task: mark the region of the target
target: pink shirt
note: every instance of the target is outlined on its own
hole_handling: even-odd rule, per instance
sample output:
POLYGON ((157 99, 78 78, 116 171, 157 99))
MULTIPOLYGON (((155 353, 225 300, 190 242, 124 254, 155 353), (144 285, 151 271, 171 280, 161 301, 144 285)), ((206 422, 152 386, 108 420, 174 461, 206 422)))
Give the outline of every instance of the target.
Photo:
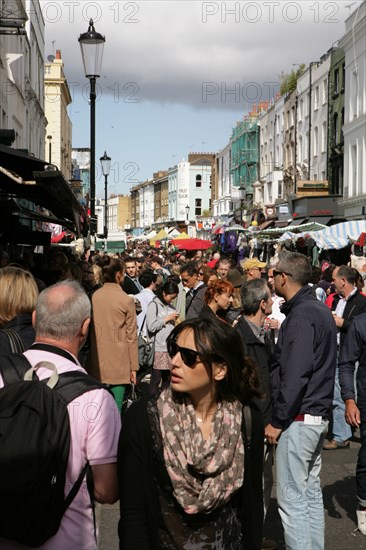
MULTIPOLYGON (((119 411, 112 396, 105 389, 96 389, 85 393, 77 398, 68 405, 70 420, 70 435, 71 435, 69 460, 66 477, 65 497, 77 479, 87 460, 92 465, 116 463, 118 442, 121 424, 119 411)), ((78 493, 63 517, 59 530, 56 535, 39 548, 46 550, 97 550, 98 545, 94 535, 93 515, 85 479, 78 493)), ((71 361, 56 354, 44 351, 31 349, 23 353, 33 366, 42 361, 49 361, 55 365, 59 374, 74 370, 85 371, 79 363, 75 364, 71 361)), ((0 548, 4 550, 24 549, 28 547, 0 538, 0 548)), ((50 370, 41 367, 37 372, 37 376, 41 379, 50 377, 50 370)), ((0 388, 4 386, 0 375, 0 388)))

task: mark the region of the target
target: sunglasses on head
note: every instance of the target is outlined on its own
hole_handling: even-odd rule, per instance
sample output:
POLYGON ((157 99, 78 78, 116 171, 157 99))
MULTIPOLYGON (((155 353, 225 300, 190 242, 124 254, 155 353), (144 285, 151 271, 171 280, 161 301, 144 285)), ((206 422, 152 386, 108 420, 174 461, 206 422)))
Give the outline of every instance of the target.
POLYGON ((199 355, 198 351, 187 348, 181 347, 177 344, 175 340, 168 340, 167 345, 168 354, 172 359, 179 352, 183 361, 187 366, 191 367, 198 361, 199 355))

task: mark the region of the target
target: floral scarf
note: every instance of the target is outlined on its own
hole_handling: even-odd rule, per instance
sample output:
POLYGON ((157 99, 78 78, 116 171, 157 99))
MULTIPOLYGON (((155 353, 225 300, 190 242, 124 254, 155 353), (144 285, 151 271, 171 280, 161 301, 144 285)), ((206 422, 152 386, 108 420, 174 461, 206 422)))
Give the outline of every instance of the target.
POLYGON ((226 503, 235 492, 242 486, 244 477, 244 448, 241 431, 242 417, 242 405, 239 401, 219 403, 212 421, 211 435, 206 442, 197 423, 194 407, 187 396, 175 396, 169 388, 161 393, 156 403, 159 416, 160 429, 162 438, 164 459, 167 470, 173 486, 174 496, 187 514, 208 513, 226 503))

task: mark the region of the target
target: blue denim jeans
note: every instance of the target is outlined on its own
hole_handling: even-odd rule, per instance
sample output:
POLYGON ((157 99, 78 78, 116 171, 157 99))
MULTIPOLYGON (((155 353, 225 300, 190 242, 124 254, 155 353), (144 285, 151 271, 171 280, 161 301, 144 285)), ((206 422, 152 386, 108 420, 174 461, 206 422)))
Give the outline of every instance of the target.
POLYGON ((361 446, 359 450, 356 471, 356 479, 357 495, 359 503, 362 507, 366 507, 366 409, 361 411, 361 423, 360 427, 361 441, 361 446))
POLYGON ((320 485, 321 451, 328 427, 328 421, 323 420, 317 425, 307 425, 300 421, 294 421, 287 430, 282 433, 278 443, 276 454, 276 486, 279 511, 284 530, 286 546, 287 550, 324 550, 324 510, 322 494, 320 485))
POLYGON ((341 396, 340 386, 339 381, 339 370, 337 365, 334 388, 333 407, 333 426, 332 431, 333 435, 333 439, 338 442, 345 441, 352 437, 352 431, 350 427, 345 420, 345 404, 341 396))

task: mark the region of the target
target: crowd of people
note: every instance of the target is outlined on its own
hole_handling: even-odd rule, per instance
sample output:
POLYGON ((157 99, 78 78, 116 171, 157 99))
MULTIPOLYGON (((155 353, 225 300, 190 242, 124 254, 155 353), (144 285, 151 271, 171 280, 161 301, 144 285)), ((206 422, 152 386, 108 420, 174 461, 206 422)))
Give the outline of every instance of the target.
MULTIPOLYGON (((169 549, 258 550, 277 547, 275 543, 262 537, 275 475, 276 497, 288 550, 324 550, 324 509, 320 486, 321 452, 348 449, 354 428, 360 428, 361 444, 356 470, 358 530, 366 536, 366 297, 362 275, 349 265, 313 267, 304 253, 283 251, 268 264, 257 257, 245 258, 238 263, 219 253, 198 252, 188 257, 173 250, 162 252, 144 245, 117 255, 85 253, 81 259, 57 249, 48 254, 12 259, 2 253, 0 273, 0 354, 23 353, 33 366, 43 361, 53 363, 59 375, 73 371, 86 372, 102 384, 69 403, 71 445, 64 493, 74 485, 85 463, 91 466, 93 489, 85 476, 80 489, 65 512, 58 532, 40 547, 46 549, 97 549, 97 529, 93 502, 112 503, 120 499, 119 541, 121 550, 169 549), (152 366, 146 369, 139 366, 138 337, 141 333, 154 347, 152 366), (126 412, 123 406, 132 388, 144 380, 138 399, 126 412)), ((0 527, 0 548, 26 548, 4 537, 0 527)), ((37 372, 40 381, 48 376, 43 362, 37 372)), ((0 361, 0 388, 6 384, 0 361)))

